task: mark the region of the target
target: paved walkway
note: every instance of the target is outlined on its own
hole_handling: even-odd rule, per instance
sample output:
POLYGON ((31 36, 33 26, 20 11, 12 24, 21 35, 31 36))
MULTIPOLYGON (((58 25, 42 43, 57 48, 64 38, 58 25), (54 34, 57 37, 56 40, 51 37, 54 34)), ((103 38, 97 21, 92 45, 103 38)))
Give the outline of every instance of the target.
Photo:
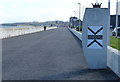
POLYGON ((104 70, 90 70, 87 68, 87 64, 83 55, 82 49, 81 46, 81 42, 74 36, 72 34, 67 28, 56 28, 58 29, 35 33, 32 34, 15 37, 13 38, 3 39, 3 80, 95 80, 118 79, 118 78, 110 69, 104 70))

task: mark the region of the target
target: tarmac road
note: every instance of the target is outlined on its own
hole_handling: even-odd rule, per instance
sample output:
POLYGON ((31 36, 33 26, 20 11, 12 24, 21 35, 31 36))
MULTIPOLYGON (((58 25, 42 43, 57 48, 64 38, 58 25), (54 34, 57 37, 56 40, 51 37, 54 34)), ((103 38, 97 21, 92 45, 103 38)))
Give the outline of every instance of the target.
POLYGON ((2 49, 2 62, 3 66, 2 75, 3 80, 115 80, 119 79, 116 74, 111 71, 110 69, 102 70, 90 70, 88 69, 86 61, 83 55, 81 44, 81 42, 66 28, 57 28, 57 29, 45 31, 43 32, 34 33, 6 39, 3 39, 2 42, 3 46, 2 47, 3 51, 2 49))

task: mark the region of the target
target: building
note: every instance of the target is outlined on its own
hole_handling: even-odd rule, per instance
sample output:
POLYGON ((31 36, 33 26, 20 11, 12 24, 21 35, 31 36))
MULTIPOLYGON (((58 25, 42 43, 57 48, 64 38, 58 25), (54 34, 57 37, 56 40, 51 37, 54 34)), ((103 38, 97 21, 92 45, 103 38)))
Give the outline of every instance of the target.
POLYGON ((78 20, 77 22, 78 18, 76 17, 70 17, 69 22, 69 26, 72 28, 76 27, 77 25, 78 27, 78 20))
POLYGON ((119 0, 118 7, 118 13, 120 16, 120 2, 119 0))
MULTIPOLYGON (((116 15, 111 15, 110 18, 110 24, 114 29, 116 25, 116 15)), ((118 15, 118 27, 120 27, 120 15, 118 15)))
POLYGON ((80 26, 82 26, 82 21, 80 20, 76 17, 70 17, 69 22, 69 27, 74 28, 79 26, 79 20, 80 22, 80 26))

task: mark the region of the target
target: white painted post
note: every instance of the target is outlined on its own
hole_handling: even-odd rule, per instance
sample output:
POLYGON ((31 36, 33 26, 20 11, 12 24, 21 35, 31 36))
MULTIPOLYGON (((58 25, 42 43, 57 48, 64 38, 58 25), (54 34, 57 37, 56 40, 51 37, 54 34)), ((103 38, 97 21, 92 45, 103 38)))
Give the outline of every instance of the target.
POLYGON ((108 31, 109 25, 108 21, 109 21, 108 15, 109 15, 108 9, 106 8, 87 8, 85 12, 85 13, 83 21, 83 26, 84 28, 82 30, 82 43, 84 55, 88 64, 88 67, 91 69, 106 69, 107 67, 107 50, 108 40, 107 38, 109 37, 107 33, 108 31))

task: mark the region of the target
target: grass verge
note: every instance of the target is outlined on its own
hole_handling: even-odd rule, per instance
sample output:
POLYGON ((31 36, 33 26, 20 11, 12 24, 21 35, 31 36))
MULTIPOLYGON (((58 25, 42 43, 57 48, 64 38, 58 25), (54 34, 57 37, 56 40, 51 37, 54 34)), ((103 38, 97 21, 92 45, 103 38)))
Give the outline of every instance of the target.
POLYGON ((111 36, 110 39, 110 46, 120 51, 120 38, 118 38, 111 36))

